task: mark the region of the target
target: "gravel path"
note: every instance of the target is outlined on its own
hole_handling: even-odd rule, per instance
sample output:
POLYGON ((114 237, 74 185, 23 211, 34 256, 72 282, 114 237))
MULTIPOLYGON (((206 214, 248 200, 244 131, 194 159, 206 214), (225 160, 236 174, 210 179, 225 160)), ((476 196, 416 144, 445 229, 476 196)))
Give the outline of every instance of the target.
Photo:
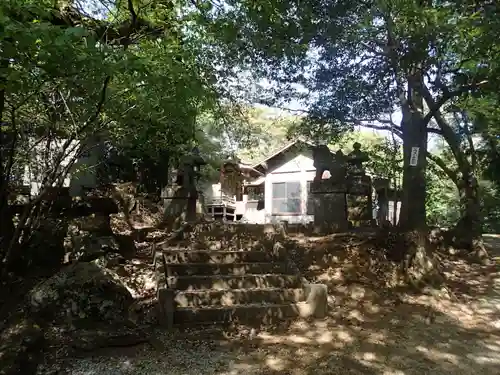
POLYGON ((453 293, 445 290, 421 295, 398 294, 398 299, 382 295, 380 291, 359 284, 335 288, 335 302, 328 319, 314 322, 296 322, 281 333, 259 332, 252 340, 234 341, 212 341, 193 334, 186 339, 164 334, 158 335, 166 349, 160 353, 145 345, 124 349, 111 349, 85 357, 64 361, 58 374, 95 375, 145 374, 150 375, 195 375, 206 374, 229 375, 261 375, 278 374, 282 375, 361 374, 399 375, 442 374, 500 374, 500 245, 500 237, 487 238, 489 245, 495 245, 498 254, 496 266, 482 266, 456 262, 448 268, 449 288, 453 293))

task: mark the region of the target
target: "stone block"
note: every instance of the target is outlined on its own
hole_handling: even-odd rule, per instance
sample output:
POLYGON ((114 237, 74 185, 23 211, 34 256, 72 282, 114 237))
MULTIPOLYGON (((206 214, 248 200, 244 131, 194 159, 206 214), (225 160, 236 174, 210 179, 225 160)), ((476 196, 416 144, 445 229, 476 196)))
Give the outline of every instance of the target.
POLYGON ((347 180, 347 193, 353 195, 371 195, 372 188, 371 177, 364 175, 359 176, 353 175, 355 176, 350 176, 347 180))
POLYGON ((157 291, 158 315, 158 321, 161 326, 168 329, 172 329, 174 322, 174 317, 175 307, 174 300, 175 294, 174 290, 166 287, 159 287, 157 291))
POLYGON ((321 180, 312 180, 310 190, 312 194, 336 193, 345 193, 347 189, 346 181, 344 178, 340 180, 331 178, 327 179, 321 180))
POLYGON ((371 196, 367 196, 353 195, 347 195, 348 215, 348 220, 354 223, 370 221, 372 218, 372 205, 371 196))
POLYGON ((314 227, 322 233, 330 233, 347 229, 346 197, 344 193, 329 193, 325 194, 314 194, 314 227))
POLYGON ((325 318, 327 314, 328 310, 328 289, 327 285, 323 284, 306 284, 304 288, 306 299, 306 301, 298 304, 299 315, 304 318, 313 317, 319 319, 325 318))

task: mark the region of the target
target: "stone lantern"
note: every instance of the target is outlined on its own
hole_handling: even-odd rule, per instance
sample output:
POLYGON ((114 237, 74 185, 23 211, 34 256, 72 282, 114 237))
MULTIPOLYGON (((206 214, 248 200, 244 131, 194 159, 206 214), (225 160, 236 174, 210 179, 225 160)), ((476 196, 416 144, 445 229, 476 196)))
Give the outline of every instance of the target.
POLYGON ((221 190, 227 195, 232 197, 241 195, 242 191, 243 179, 242 172, 240 166, 240 159, 233 155, 227 158, 223 163, 221 167, 221 176, 220 180, 221 186, 221 190))
POLYGON ((347 155, 348 164, 347 183, 347 195, 348 219, 352 226, 356 227, 363 226, 369 226, 373 225, 372 194, 372 189, 371 178, 366 173, 363 163, 368 162, 370 158, 367 153, 361 150, 361 144, 357 142, 353 144, 353 151, 347 155))
POLYGON ((205 160, 201 155, 198 147, 194 147, 189 154, 184 157, 181 161, 181 170, 182 176, 183 186, 188 192, 189 196, 197 196, 199 192, 198 191, 198 187, 197 185, 200 177, 201 167, 207 164, 205 160))
POLYGON ((194 221, 199 213, 203 213, 202 202, 202 192, 198 189, 201 167, 207 164, 196 146, 191 151, 180 160, 178 168, 171 171, 171 178, 169 184, 164 190, 163 196, 164 202, 164 219, 167 226, 177 223, 178 224, 183 221, 194 221))

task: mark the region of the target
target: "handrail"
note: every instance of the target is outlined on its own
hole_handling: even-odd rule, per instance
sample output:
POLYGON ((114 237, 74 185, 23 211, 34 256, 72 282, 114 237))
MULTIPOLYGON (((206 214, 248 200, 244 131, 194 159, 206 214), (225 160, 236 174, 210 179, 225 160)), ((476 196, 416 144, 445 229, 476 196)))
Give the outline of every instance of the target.
POLYGON ((236 204, 236 199, 233 197, 225 196, 222 196, 218 197, 214 197, 208 202, 206 203, 209 205, 215 205, 232 204, 232 205, 236 204))

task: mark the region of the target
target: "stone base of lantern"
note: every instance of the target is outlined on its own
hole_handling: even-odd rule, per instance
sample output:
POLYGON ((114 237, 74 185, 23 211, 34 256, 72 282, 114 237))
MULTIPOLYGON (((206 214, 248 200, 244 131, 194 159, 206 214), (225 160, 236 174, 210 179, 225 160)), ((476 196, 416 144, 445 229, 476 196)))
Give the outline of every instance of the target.
POLYGON ((204 207, 203 205, 204 197, 202 193, 198 191, 193 197, 188 190, 182 187, 176 186, 174 187, 167 187, 164 191, 165 194, 162 194, 164 211, 164 225, 170 229, 177 229, 184 222, 188 222, 195 221, 204 215, 204 207))
POLYGON ((354 227, 365 226, 370 226, 373 218, 371 197, 366 195, 355 195, 347 194, 347 219, 352 223, 354 227))
POLYGON ((323 193, 314 195, 314 230, 318 233, 326 234, 338 232, 342 232, 348 229, 348 224, 346 214, 346 202, 344 193, 323 193))

